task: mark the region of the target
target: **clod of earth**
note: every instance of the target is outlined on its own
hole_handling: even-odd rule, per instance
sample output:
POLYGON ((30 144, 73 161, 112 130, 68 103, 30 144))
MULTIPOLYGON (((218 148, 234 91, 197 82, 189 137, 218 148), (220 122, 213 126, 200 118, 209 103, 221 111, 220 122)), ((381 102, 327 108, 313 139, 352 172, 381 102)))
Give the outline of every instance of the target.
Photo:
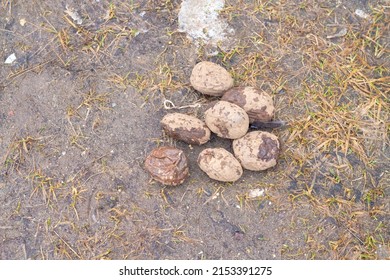
POLYGON ((256 121, 266 122, 272 120, 275 110, 272 98, 270 95, 265 92, 263 92, 256 88, 252 87, 234 87, 229 90, 222 96, 221 100, 230 102, 235 104, 239 106, 245 110, 249 117, 250 124, 256 121))
POLYGON ((232 77, 228 71, 222 67, 214 63, 206 61, 202 61, 194 66, 190 79, 191 84, 195 89, 203 94, 213 96, 217 96, 219 97, 223 95, 223 93, 233 87, 234 82, 232 77))
POLYGON ((185 155, 183 151, 177 148, 166 146, 155 148, 148 156, 145 161, 145 168, 151 175, 155 180, 165 185, 176 186, 182 184, 188 176, 189 172, 187 157, 185 155))
POLYGON ((271 133, 262 131, 253 131, 248 133, 243 137, 239 139, 233 140, 233 148, 234 154, 244 168, 250 170, 254 171, 258 171, 265 170, 272 167, 276 165, 278 156, 280 151, 280 144, 277 136, 271 133))
POLYGON ((198 118, 180 113, 171 113, 166 115, 165 115, 161 121, 161 124, 163 129, 167 135, 175 139, 180 140, 189 144, 201 145, 209 141, 211 132, 204 122, 198 118))
POLYGON ((229 102, 225 101, 219 101, 216 103, 205 112, 205 120, 206 124, 212 132, 216 133, 220 138, 236 139, 242 137, 247 133, 249 126, 249 118, 246 112, 239 106, 229 102))
POLYGON ((226 150, 222 148, 207 148, 200 153, 197 161, 200 168, 203 171, 212 179, 219 181, 226 182, 232 182, 236 181, 241 177, 243 173, 243 169, 238 161, 231 153, 226 150))

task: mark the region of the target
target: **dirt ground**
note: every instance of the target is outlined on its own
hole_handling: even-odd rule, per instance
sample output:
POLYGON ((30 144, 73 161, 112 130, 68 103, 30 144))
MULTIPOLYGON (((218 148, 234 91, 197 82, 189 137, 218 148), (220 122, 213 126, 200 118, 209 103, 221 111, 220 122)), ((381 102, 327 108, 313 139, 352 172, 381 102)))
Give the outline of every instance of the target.
POLYGON ((181 0, 97 1, 36 1, 0 0, 0 259, 390 259, 390 232, 389 61, 389 2, 362 0, 307 1, 283 0, 227 1, 219 16, 235 30, 228 47, 197 44, 178 30, 178 16, 181 0), (289 126, 271 131, 279 137, 282 149, 277 166, 264 172, 246 172, 235 184, 221 183, 209 179, 195 163, 199 152, 206 147, 224 147, 231 151, 231 142, 215 137, 203 147, 191 146, 165 137, 158 122, 168 112, 178 111, 202 117, 202 107, 213 99, 202 96, 190 86, 189 77, 194 64, 207 59, 225 67, 233 75, 236 85, 256 86, 272 94, 276 105, 276 119, 287 121, 289 126), (190 159, 190 177, 182 186, 166 187, 150 179, 143 166, 146 155, 159 145, 172 145, 182 148, 190 159), (168 110, 163 106, 167 98, 178 107, 199 104, 203 106, 168 110), (78 12, 83 23, 77 23, 66 10, 78 12), (13 52, 17 59, 11 64, 3 63, 13 52), (368 17, 356 15, 356 8, 364 11, 368 17), (261 196, 252 197, 254 190, 261 196))

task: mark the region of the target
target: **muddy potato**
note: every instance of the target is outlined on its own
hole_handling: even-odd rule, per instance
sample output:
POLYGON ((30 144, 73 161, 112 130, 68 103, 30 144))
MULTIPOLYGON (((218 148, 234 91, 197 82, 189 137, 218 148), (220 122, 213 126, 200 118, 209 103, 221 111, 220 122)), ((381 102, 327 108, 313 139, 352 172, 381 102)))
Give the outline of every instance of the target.
POLYGON ((205 112, 205 122, 211 131, 217 134, 220 138, 236 139, 241 137, 245 135, 248 130, 249 126, 249 119, 247 113, 239 106, 229 102, 223 101, 218 101, 211 107, 205 112))
POLYGON ((155 180, 165 185, 176 186, 184 182, 189 173, 187 158, 182 150, 172 147, 167 146, 163 146, 155 149, 148 155, 145 161, 145 168, 151 175, 155 180))
POLYGON ((250 170, 254 171, 258 171, 265 170, 272 167, 276 165, 278 156, 280 151, 280 144, 277 137, 273 134, 268 132, 258 131, 253 131, 248 133, 243 137, 233 141, 233 148, 234 154, 244 168, 250 170))
POLYGON ((214 63, 206 61, 204 61, 195 65, 192 71, 190 78, 190 82, 193 87, 198 91, 206 95, 215 96, 222 96, 225 91, 233 87, 233 79, 227 70, 220 66, 214 63))
POLYGON ((198 118, 180 113, 171 113, 164 116, 160 123, 161 123, 162 127, 166 134, 175 139, 183 141, 189 144, 201 145, 209 141, 211 132, 204 122, 199 119, 198 118))
POLYGON ((269 94, 253 87, 235 87, 225 92, 221 100, 227 101, 235 104, 239 106, 244 109, 247 113, 249 117, 250 123, 257 121, 265 122, 273 119, 275 109, 272 98, 269 94))
POLYGON ((238 161, 231 153, 226 150, 222 148, 207 148, 200 153, 198 157, 197 162, 201 170, 203 171, 212 179, 224 182, 233 182, 238 180, 242 176, 243 172, 242 167, 238 161))

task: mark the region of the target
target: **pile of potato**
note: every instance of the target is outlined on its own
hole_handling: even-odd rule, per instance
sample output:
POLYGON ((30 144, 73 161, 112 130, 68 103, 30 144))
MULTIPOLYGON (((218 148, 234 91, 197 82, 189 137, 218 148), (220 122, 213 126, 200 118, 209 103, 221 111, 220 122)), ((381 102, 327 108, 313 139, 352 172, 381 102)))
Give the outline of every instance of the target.
MULTIPOLYGON (((167 135, 178 140, 194 145, 203 145, 210 140, 211 132, 222 138, 232 139, 233 154, 222 148, 206 148, 199 155, 197 161, 200 168, 212 179, 224 182, 235 182, 243 175, 243 169, 255 171, 265 170, 276 165, 280 149, 279 139, 274 134, 263 131, 248 131, 250 124, 258 121, 263 122, 272 121, 275 110, 271 96, 264 92, 252 87, 233 87, 233 78, 223 67, 211 62, 203 61, 194 66, 190 79, 193 88, 205 95, 220 97, 220 99, 204 112, 204 121, 192 116, 180 113, 170 113, 164 116, 161 122, 161 126, 167 135)), ((184 182, 189 173, 187 159, 183 151, 173 147, 161 147, 152 151, 145 160, 145 167, 154 179, 165 185, 175 186, 184 182)))

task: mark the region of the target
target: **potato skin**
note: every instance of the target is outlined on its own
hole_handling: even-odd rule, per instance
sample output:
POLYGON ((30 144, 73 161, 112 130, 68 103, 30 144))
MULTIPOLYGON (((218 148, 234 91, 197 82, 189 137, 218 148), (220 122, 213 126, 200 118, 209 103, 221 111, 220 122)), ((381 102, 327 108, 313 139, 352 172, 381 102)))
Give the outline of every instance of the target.
POLYGON ((211 131, 217 134, 220 138, 236 139, 241 137, 245 135, 248 130, 249 126, 249 118, 246 112, 240 107, 232 103, 224 101, 218 101, 211 107, 205 112, 205 122, 211 131))
POLYGON ((265 122, 273 119, 274 114, 275 110, 272 98, 269 94, 253 87, 234 87, 229 90, 222 96, 221 100, 227 101, 235 104, 239 106, 244 109, 247 113, 249 117, 250 123, 257 121, 265 122))
POLYGON ((160 123, 166 134, 175 139, 180 140, 189 144, 201 145, 209 141, 211 133, 209 129, 204 122, 199 119, 198 118, 180 113, 171 113, 164 116, 160 123))
POLYGON ((190 78, 190 83, 195 89, 203 94, 213 96, 222 96, 224 92, 233 87, 234 81, 233 79, 227 70, 217 64, 208 61, 204 61, 195 65, 192 71, 190 78))
POLYGON ((271 133, 262 131, 253 131, 248 133, 243 137, 233 141, 233 148, 234 154, 244 168, 250 170, 254 171, 258 171, 265 170, 272 167, 276 165, 278 156, 280 151, 280 144, 277 136, 271 133))
POLYGON ((201 170, 203 171, 212 179, 223 182, 233 182, 238 180, 243 174, 243 170, 238 160, 231 153, 226 150, 222 148, 207 148, 199 154, 197 162, 201 170))
POLYGON ((155 180, 165 185, 176 186, 183 183, 189 174, 188 162, 186 157, 183 151, 174 147, 164 146, 155 149, 148 155, 145 161, 145 168, 151 175, 155 180))

